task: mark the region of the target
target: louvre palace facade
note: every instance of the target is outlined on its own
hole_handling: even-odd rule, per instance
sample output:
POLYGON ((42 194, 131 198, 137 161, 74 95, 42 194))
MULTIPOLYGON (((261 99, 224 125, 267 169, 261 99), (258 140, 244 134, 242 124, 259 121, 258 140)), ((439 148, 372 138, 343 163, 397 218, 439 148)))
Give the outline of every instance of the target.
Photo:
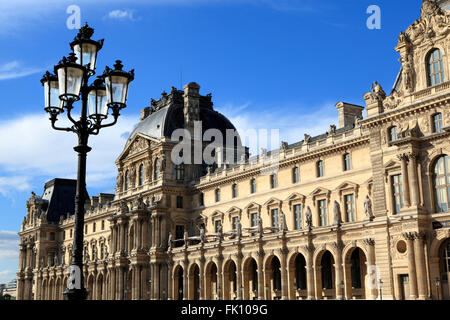
MULTIPOLYGON (((306 134, 303 140, 293 144, 281 143, 279 150, 263 151, 257 156, 249 157, 248 150, 237 144, 232 147, 244 151, 235 164, 223 161, 221 147, 215 149, 216 164, 212 166, 184 163, 173 164, 171 151, 178 142, 171 138, 176 129, 183 128, 192 133, 194 121, 202 121, 202 130, 214 128, 224 133, 235 128, 228 119, 214 110, 211 95, 201 95, 198 84, 190 83, 181 91, 174 88, 142 111, 140 122, 131 134, 116 162, 118 171, 116 193, 91 196, 86 204, 84 243, 84 280, 90 299, 100 300, 143 299, 189 300, 317 299, 450 299, 450 69, 450 14, 448 1, 424 1, 420 18, 400 34, 396 48, 402 66, 391 92, 387 94, 376 81, 364 96, 365 107, 342 102, 337 103, 338 125, 332 125, 325 134, 313 137, 306 134)), ((33 193, 26 205, 27 211, 20 232, 20 258, 17 276, 18 299, 60 300, 66 287, 73 241, 75 180, 56 179, 46 183, 42 197, 33 193)))

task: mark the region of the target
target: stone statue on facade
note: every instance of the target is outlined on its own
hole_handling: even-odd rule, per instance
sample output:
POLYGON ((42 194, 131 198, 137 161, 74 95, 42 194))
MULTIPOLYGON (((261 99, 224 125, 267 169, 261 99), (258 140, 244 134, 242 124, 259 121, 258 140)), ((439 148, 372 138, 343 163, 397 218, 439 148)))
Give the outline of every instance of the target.
POLYGON ((93 246, 92 253, 92 257, 93 261, 97 261, 98 259, 98 255, 97 246, 95 246, 97 245, 93 246))
POLYGON ((312 213, 310 208, 308 205, 305 215, 305 222, 307 227, 309 231, 311 231, 313 226, 312 217, 312 213))
POLYGON ((143 199, 142 194, 139 194, 136 200, 135 208, 138 210, 145 210, 146 208, 146 204, 145 204, 143 199))
POLYGON ((371 88, 372 96, 376 99, 380 101, 382 101, 386 98, 386 94, 382 87, 381 86, 376 80, 371 86, 371 88))
POLYGON ((206 239, 205 228, 202 226, 199 227, 200 233, 200 240, 202 244, 206 242, 206 239))
POLYGON ((118 191, 122 191, 124 179, 123 180, 123 176, 122 172, 119 172, 116 180, 117 186, 117 188, 120 190, 118 191))
POLYGON ((160 171, 162 174, 165 170, 166 166, 166 157, 163 153, 161 157, 160 171))
POLYGON ((183 240, 184 238, 184 243, 187 248, 189 240, 188 232, 186 231, 184 232, 184 236, 183 240))
POLYGON ((364 205, 365 213, 368 219, 371 221, 375 218, 374 217, 372 209, 372 202, 368 195, 367 194, 365 201, 364 200, 364 205))
POLYGON ((407 92, 412 92, 414 88, 414 84, 413 80, 414 78, 414 74, 413 76, 414 70, 412 64, 411 57, 407 54, 404 58, 400 58, 403 66, 402 73, 402 80, 404 84, 404 87, 407 92))
POLYGON ((89 262, 90 260, 89 251, 87 245, 84 249, 84 257, 86 262, 89 262))
POLYGON ((258 229, 259 237, 262 238, 264 231, 263 227, 263 223, 262 219, 260 215, 258 215, 257 225, 258 229))
POLYGON ((168 250, 171 251, 172 247, 173 237, 171 232, 169 232, 168 237, 168 250))
POLYGON ((280 231, 283 232, 284 235, 288 230, 286 219, 286 217, 283 211, 281 211, 280 218, 280 231))
POLYGON ((129 209, 127 204, 125 200, 121 200, 119 206, 119 213, 121 214, 125 214, 129 212, 129 209))
POLYGON ((242 235, 242 225, 240 221, 238 221, 236 228, 236 234, 238 239, 241 239, 242 235))
POLYGON ((342 223, 342 219, 340 205, 335 199, 334 204, 334 209, 333 207, 334 213, 334 225, 338 225, 336 226, 340 227, 342 223))

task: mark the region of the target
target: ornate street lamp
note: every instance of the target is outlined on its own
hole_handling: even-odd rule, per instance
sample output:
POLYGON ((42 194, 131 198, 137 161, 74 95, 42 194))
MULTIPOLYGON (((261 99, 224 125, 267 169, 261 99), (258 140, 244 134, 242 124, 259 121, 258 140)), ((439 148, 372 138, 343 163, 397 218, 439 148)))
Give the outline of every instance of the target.
POLYGON ((78 154, 78 168, 75 204, 75 227, 72 256, 69 272, 70 276, 67 285, 67 290, 63 293, 65 300, 86 300, 87 292, 84 287, 83 274, 83 263, 82 259, 83 253, 84 206, 86 199, 86 156, 91 149, 88 145, 89 135, 99 135, 100 129, 115 125, 120 115, 119 111, 126 107, 126 101, 130 82, 134 80, 134 69, 130 72, 125 72, 120 61, 116 61, 113 71, 107 67, 102 75, 95 80, 92 85, 88 84, 90 77, 94 75, 98 51, 103 47, 103 40, 97 41, 91 40, 94 30, 86 24, 79 32, 74 41, 70 44, 73 52, 59 62, 54 68, 54 74, 47 71, 40 82, 44 85, 45 101, 45 111, 49 113, 52 128, 56 130, 76 133, 78 137, 78 145, 74 149, 78 154), (68 120, 72 123, 71 127, 62 128, 55 125, 59 115, 66 111, 68 120), (80 119, 74 119, 71 113, 74 108, 74 103, 81 99, 80 119), (107 119, 110 110, 113 120, 106 124, 101 123, 107 119), (106 80, 107 86, 103 85, 106 80))

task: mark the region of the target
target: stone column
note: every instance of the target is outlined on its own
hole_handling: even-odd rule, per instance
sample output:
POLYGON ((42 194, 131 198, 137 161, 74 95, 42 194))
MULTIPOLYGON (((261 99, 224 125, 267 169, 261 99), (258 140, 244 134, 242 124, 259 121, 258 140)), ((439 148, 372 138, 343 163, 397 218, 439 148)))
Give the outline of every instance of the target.
POLYGON ((403 235, 406 240, 407 246, 408 267, 409 275, 410 295, 410 299, 416 300, 418 296, 417 291, 417 281, 415 261, 414 245, 414 241, 415 237, 414 233, 404 233, 403 235))
POLYGON ((21 244, 19 246, 19 271, 25 270, 24 269, 24 258, 26 254, 26 249, 25 245, 21 244))
POLYGON ((200 259, 199 274, 200 272, 199 276, 200 294, 199 299, 201 300, 205 300, 205 258, 203 257, 200 259))
POLYGON ((288 287, 287 268, 287 256, 288 252, 289 252, 287 248, 285 248, 281 250, 281 279, 282 293, 281 291, 282 296, 282 300, 287 300, 288 298, 288 287))
POLYGON ((407 164, 408 157, 406 154, 402 154, 397 157, 400 159, 401 163, 402 180, 402 184, 404 196, 404 201, 405 207, 410 207, 410 192, 408 175, 407 164))
POLYGON ((120 300, 124 300, 124 271, 123 267, 119 266, 118 269, 118 297, 116 297, 120 300))
POLYGON ((243 257, 241 252, 239 251, 238 255, 237 256, 237 296, 237 300, 243 300, 243 291, 241 287, 243 287, 243 283, 242 266, 242 259, 243 257))
POLYGON ((415 207, 419 205, 420 201, 419 192, 419 183, 417 174, 417 154, 413 153, 409 153, 411 154, 408 154, 409 161, 408 166, 408 178, 410 183, 411 195, 411 205, 415 207))
POLYGON ((334 243, 334 244, 336 251, 335 272, 335 278, 336 296, 336 300, 340 300, 344 299, 344 295, 343 288, 341 288, 341 285, 344 279, 343 276, 342 260, 342 256, 343 242, 339 241, 334 243))
POLYGON ((258 296, 258 300, 264 300, 265 293, 264 292, 264 280, 265 278, 264 269, 263 262, 264 264, 263 258, 264 260, 264 253, 262 252, 258 252, 258 296))
POLYGON ((421 233, 416 233, 414 244, 415 250, 415 261, 417 273, 417 277, 418 291, 419 299, 424 300, 428 298, 427 285, 427 274, 425 262, 425 256, 424 245, 425 235, 421 233))
MULTIPOLYGON (((368 238, 370 239, 364 239, 363 242, 366 246, 367 252, 367 271, 370 276, 370 272, 374 272, 370 269, 375 266, 375 243, 374 239, 368 238)), ((376 279, 374 279, 375 281, 371 283, 372 287, 370 290, 370 300, 376 300, 378 295, 376 279)))
POLYGON ((306 252, 307 250, 306 263, 306 267, 307 287, 307 295, 308 295, 307 299, 309 300, 313 300, 315 299, 314 286, 314 277, 313 258, 314 246, 310 245, 305 246, 306 252))

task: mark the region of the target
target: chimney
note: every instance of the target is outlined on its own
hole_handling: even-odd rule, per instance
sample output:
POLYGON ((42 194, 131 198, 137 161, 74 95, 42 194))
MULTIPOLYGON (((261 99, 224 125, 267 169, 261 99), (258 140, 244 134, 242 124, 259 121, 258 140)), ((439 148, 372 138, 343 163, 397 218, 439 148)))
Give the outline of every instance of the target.
POLYGON ((200 121, 200 97, 199 93, 200 87, 197 83, 191 82, 184 87, 184 117, 186 126, 193 126, 194 121, 200 121))
POLYGON ((339 102, 335 105, 338 111, 339 119, 339 128, 342 128, 350 125, 354 125, 355 123, 355 119, 357 116, 360 120, 361 119, 363 118, 362 113, 364 109, 364 107, 343 102, 339 102))

